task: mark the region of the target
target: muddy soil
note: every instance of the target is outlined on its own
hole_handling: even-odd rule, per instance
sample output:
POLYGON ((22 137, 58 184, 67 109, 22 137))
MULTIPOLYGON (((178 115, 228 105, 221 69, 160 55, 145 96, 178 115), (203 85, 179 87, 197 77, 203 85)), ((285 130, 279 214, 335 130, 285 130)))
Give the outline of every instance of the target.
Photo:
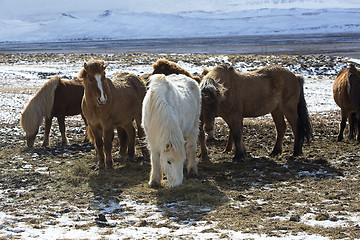
MULTIPOLYGON (((249 156, 241 162, 232 162, 233 153, 223 153, 228 133, 227 125, 220 119, 216 120, 215 140, 208 142, 211 163, 203 163, 198 156, 199 176, 195 178, 185 178, 183 185, 172 189, 165 187, 153 190, 148 184, 150 161, 141 157, 140 149, 137 149, 135 161, 119 158, 117 139, 114 144, 113 153, 115 164, 113 170, 99 170, 93 146, 83 142, 85 130, 81 120, 67 120, 67 134, 72 145, 65 147, 59 147, 60 141, 57 124, 54 124, 51 138, 52 148, 41 148, 43 128, 41 128, 34 148, 25 148, 24 135, 15 133, 19 127, 17 123, 2 123, 0 139, 0 211, 12 216, 14 220, 6 220, 0 229, 16 227, 19 221, 29 228, 44 229, 50 226, 64 227, 59 220, 63 215, 69 216, 74 221, 65 227, 85 230, 95 226, 109 229, 108 234, 112 234, 118 228, 124 228, 128 226, 178 229, 174 223, 198 225, 208 222, 209 226, 204 232, 218 233, 218 237, 224 239, 231 238, 221 230, 232 230, 244 233, 250 233, 273 237, 303 233, 336 239, 360 239, 360 225, 357 221, 360 216, 360 145, 354 140, 344 139, 342 143, 336 141, 340 116, 339 111, 312 113, 311 118, 315 135, 310 143, 304 145, 304 154, 300 157, 292 157, 293 136, 289 126, 284 140, 282 156, 274 158, 267 157, 273 147, 276 134, 274 124, 269 116, 244 120, 244 140, 249 156), (136 210, 124 207, 107 210, 110 201, 117 203, 126 200, 155 205, 161 213, 157 219, 148 219, 146 211, 134 221, 125 220, 125 214, 135 214, 136 210), (99 223, 99 213, 104 213, 105 217, 117 224, 99 223)), ((14 239, 21 238, 21 232, 13 231, 10 236, 14 239)), ((4 239, 10 237, 7 235, 0 238, 4 239)), ((56 56, 55 61, 63 56, 56 56)), ((7 57, 7 61, 11 61, 11 57, 7 57)), ((184 234, 183 238, 191 237, 184 234)), ((101 237, 106 238, 106 233, 101 237)))

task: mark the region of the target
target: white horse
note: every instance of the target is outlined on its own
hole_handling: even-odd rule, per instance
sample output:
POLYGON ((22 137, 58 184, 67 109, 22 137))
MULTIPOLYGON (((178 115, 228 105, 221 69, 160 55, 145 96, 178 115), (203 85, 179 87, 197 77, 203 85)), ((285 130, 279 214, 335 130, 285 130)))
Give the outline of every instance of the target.
POLYGON ((199 121, 201 106, 201 95, 198 83, 194 80, 184 75, 172 75, 166 76, 162 74, 155 74, 150 77, 150 81, 149 88, 143 100, 142 117, 142 125, 146 134, 146 138, 151 152, 151 170, 149 183, 151 187, 159 187, 163 178, 163 174, 165 174, 169 187, 174 187, 182 184, 183 174, 183 167, 185 165, 189 174, 194 175, 198 173, 196 162, 196 141, 199 131, 199 121))

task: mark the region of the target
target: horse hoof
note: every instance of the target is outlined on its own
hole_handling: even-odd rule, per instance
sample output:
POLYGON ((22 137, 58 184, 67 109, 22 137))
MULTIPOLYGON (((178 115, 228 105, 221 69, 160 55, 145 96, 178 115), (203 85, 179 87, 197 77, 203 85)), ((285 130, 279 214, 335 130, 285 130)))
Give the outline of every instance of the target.
POLYGON ((111 162, 112 163, 107 163, 105 167, 106 167, 107 170, 112 169, 113 169, 113 163, 111 162))
POLYGON ((197 177, 198 175, 198 171, 196 167, 196 169, 192 168, 191 167, 188 171, 188 177, 193 178, 197 177))
POLYGON ((300 152, 294 152, 293 155, 295 157, 301 156, 303 154, 302 151, 298 151, 300 152))
POLYGON ((154 189, 157 189, 161 187, 161 184, 157 182, 153 181, 152 181, 150 182, 149 183, 150 187, 154 189))
POLYGON ((243 152, 238 152, 237 154, 236 152, 233 158, 233 162, 244 162, 244 160, 247 156, 247 154, 243 152))
POLYGON ((188 178, 190 178, 194 179, 198 177, 198 173, 192 172, 190 173, 188 173, 188 178))
POLYGON ((204 156, 203 158, 202 156, 202 162, 205 163, 211 163, 211 161, 209 157, 208 156, 204 156))
POLYGON ((233 162, 240 163, 244 163, 245 161, 246 155, 242 155, 238 156, 236 154, 233 158, 233 162))
POLYGON ((277 151, 274 151, 270 153, 269 157, 276 157, 280 155, 281 155, 282 152, 280 151, 281 152, 277 151))
POLYGON ((103 170, 104 168, 105 170, 105 164, 103 163, 99 163, 98 165, 99 169, 103 170))

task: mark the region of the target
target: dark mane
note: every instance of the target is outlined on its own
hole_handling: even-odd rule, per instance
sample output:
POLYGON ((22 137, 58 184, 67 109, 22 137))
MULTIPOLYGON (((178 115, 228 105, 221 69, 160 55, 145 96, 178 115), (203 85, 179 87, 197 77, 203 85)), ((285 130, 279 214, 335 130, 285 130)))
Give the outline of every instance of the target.
POLYGON ((199 76, 195 76, 191 75, 188 71, 182 68, 175 63, 171 61, 169 61, 165 59, 160 59, 155 63, 153 65, 153 70, 152 74, 162 74, 166 75, 177 74, 182 74, 187 76, 195 80, 196 80, 199 84, 201 80, 199 76))
POLYGON ((360 114, 360 71, 356 68, 354 64, 350 64, 349 67, 348 78, 348 82, 350 91, 350 98, 355 108, 357 113, 360 114))
POLYGON ((228 64, 223 64, 217 67, 223 69, 225 70, 234 71, 235 71, 234 67, 228 64))

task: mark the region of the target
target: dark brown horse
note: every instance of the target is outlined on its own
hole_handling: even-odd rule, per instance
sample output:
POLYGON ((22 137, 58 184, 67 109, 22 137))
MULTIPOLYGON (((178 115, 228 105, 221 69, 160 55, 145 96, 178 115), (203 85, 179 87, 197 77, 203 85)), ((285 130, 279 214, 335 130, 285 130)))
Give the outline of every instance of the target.
POLYGON ((235 71, 232 67, 218 66, 208 72, 201 82, 200 86, 202 93, 202 103, 201 124, 199 138, 201 146, 201 153, 204 160, 208 159, 207 148, 206 150, 204 130, 209 131, 213 128, 215 116, 222 117, 228 125, 230 129, 229 139, 228 143, 227 150, 231 150, 233 141, 235 145, 235 153, 234 160, 242 158, 246 156, 246 152, 242 137, 243 118, 250 117, 256 117, 271 113, 276 126, 277 134, 277 139, 273 150, 269 156, 274 156, 282 153, 282 143, 286 128, 284 117, 286 117, 291 127, 295 137, 294 150, 294 155, 298 155, 302 154, 302 147, 305 137, 309 141, 312 135, 312 128, 309 118, 303 91, 303 79, 296 76, 288 70, 282 67, 276 66, 270 66, 256 71, 244 73, 235 71))
MULTIPOLYGON (((39 127, 45 117, 45 129, 43 145, 45 147, 49 147, 49 135, 52 123, 52 117, 57 117, 62 139, 62 145, 69 145, 69 142, 66 136, 65 125, 65 117, 81 114, 81 103, 84 92, 84 89, 81 83, 77 78, 70 80, 62 80, 57 76, 48 81, 43 86, 29 102, 23 111, 20 120, 20 125, 26 133, 26 138, 27 146, 32 147, 34 143, 39 127)), ((86 125, 85 118, 84 120, 86 125)))
POLYGON ((333 87, 333 96, 336 103, 341 109, 341 121, 339 129, 338 141, 343 140, 343 133, 347 123, 347 119, 349 119, 350 130, 349 131, 349 137, 350 139, 354 138, 355 131, 355 124, 357 124, 357 141, 360 141, 360 70, 356 68, 353 64, 350 64, 349 68, 345 68, 340 71, 337 76, 334 82, 333 87))
MULTIPOLYGON (((84 64, 84 68, 80 72, 79 77, 82 81, 84 86, 85 92, 82 103, 82 108, 84 116, 86 117, 91 134, 89 136, 90 140, 94 141, 100 168, 113 168, 113 162, 111 152, 114 135, 114 128, 118 129, 119 136, 126 136, 126 139, 120 139, 120 143, 127 142, 128 150, 128 157, 134 158, 135 130, 133 124, 134 118, 137 125, 139 138, 141 138, 145 135, 141 126, 141 112, 142 102, 146 92, 146 88, 141 79, 133 74, 123 73, 119 73, 115 75, 110 79, 105 76, 106 64, 102 61, 91 60, 84 64), (120 133, 125 130, 126 135, 120 133)), ((146 150, 142 147, 143 155, 148 155, 146 150)))

